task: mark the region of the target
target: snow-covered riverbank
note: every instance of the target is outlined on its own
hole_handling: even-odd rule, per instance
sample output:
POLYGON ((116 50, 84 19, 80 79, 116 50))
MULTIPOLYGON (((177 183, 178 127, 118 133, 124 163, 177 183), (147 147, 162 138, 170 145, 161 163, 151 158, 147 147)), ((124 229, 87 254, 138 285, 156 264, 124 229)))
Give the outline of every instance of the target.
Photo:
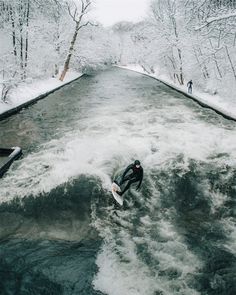
POLYGON ((118 66, 121 68, 134 71, 151 77, 156 79, 177 90, 190 97, 194 100, 205 106, 207 106, 213 109, 217 112, 221 114, 230 119, 236 120, 236 98, 235 100, 227 98, 224 97, 224 98, 217 95, 210 95, 210 94, 199 91, 193 87, 193 94, 188 94, 187 90, 187 86, 183 85, 183 86, 178 85, 174 83, 168 77, 164 75, 150 74, 145 71, 144 70, 140 65, 132 64, 131 64, 123 66, 123 65, 118 66))
POLYGON ((58 78, 50 78, 42 80, 31 81, 30 83, 23 83, 21 84, 10 92, 9 97, 6 102, 0 101, 0 118, 4 117, 37 100, 44 97, 48 94, 73 81, 84 75, 81 73, 73 71, 69 71, 66 76, 62 83, 58 78))

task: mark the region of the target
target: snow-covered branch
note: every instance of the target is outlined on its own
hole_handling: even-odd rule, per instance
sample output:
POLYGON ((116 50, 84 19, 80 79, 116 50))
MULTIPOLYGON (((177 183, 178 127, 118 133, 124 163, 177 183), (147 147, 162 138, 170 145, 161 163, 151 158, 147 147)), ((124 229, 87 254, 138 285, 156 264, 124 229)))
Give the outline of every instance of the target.
POLYGON ((229 13, 222 15, 214 17, 210 17, 205 20, 204 24, 203 24, 199 26, 195 27, 195 31, 201 30, 202 29, 214 22, 215 22, 231 18, 236 18, 236 12, 232 12, 234 13, 229 13))

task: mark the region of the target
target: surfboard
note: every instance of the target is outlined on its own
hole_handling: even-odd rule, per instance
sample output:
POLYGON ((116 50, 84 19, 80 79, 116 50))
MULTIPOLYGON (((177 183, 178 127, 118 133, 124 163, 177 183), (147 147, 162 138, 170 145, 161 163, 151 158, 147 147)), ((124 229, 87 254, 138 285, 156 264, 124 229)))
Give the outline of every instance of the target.
POLYGON ((118 183, 113 182, 112 185, 112 193, 114 198, 117 202, 118 204, 122 206, 123 204, 123 197, 118 194, 117 195, 117 191, 121 191, 120 187, 116 184, 118 183))

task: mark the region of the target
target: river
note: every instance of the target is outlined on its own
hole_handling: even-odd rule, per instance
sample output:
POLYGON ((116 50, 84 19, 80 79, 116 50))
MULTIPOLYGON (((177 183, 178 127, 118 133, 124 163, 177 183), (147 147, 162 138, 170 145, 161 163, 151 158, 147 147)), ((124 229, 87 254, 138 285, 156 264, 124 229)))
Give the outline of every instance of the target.
POLYGON ((223 118, 212 111, 201 107, 187 98, 155 80, 129 71, 114 68, 89 76, 85 76, 17 114, 0 122, 0 147, 21 146, 25 156, 13 164, 0 183, 0 294, 25 294, 134 295, 196 295, 236 294, 236 247, 235 208, 236 124, 223 118), (111 182, 116 172, 123 169, 135 159, 139 159, 144 169, 144 180, 140 193, 133 188, 126 194, 123 208, 114 203, 110 190, 111 182))

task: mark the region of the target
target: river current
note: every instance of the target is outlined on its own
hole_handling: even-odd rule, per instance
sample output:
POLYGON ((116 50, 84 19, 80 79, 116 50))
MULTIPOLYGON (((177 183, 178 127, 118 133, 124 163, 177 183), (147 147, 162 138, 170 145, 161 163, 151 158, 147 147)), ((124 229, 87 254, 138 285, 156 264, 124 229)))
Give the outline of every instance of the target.
POLYGON ((92 76, 85 76, 17 114, 0 122, 0 147, 21 146, 25 156, 14 163, 0 182, 0 294, 106 295, 218 295, 236 295, 236 247, 235 208, 236 124, 223 118, 212 111, 201 107, 187 98, 155 80, 135 73, 120 69, 111 69, 92 76), (125 195, 124 207, 120 207, 114 202, 110 190, 112 180, 117 171, 121 171, 135 159, 139 159, 144 169, 144 178, 141 191, 137 192, 133 187, 125 195))

